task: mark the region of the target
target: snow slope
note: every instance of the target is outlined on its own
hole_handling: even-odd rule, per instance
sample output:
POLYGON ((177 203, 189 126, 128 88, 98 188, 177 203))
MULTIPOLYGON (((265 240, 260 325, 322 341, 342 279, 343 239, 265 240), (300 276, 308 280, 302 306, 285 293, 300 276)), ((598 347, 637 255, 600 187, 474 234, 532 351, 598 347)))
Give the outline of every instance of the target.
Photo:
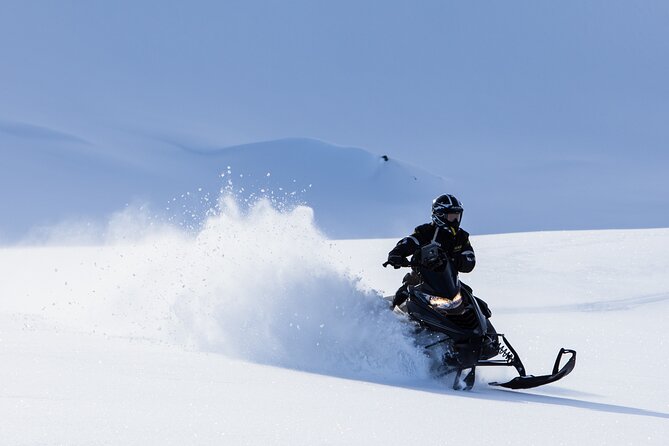
POLYGON ((465 202, 468 226, 474 234, 550 229, 665 227, 664 164, 639 157, 622 167, 616 154, 605 153, 578 161, 561 160, 557 154, 520 154, 513 158, 505 152, 481 153, 450 149, 434 153, 430 159, 409 155, 404 161, 377 151, 336 145, 310 138, 287 138, 232 146, 221 143, 224 138, 210 133, 199 134, 180 128, 154 127, 138 118, 134 126, 90 124, 84 118, 63 124, 53 120, 18 120, 10 113, 0 116, 0 202, 7 206, 0 223, 0 244, 49 240, 55 225, 98 227, 115 212, 126 207, 142 208, 160 222, 166 218, 187 228, 199 228, 204 212, 224 188, 234 188, 242 198, 266 197, 290 206, 305 203, 314 209, 318 226, 332 238, 373 238, 398 236, 414 226, 417 218, 428 220, 429 202, 440 193, 453 193, 465 202), (620 212, 621 203, 634 208, 634 212, 620 212), (622 177, 635 186, 625 188, 622 177))
POLYGON ((314 226, 313 211, 305 206, 278 213, 265 200, 248 209, 224 198, 219 210, 196 235, 165 226, 152 228, 139 237, 133 216, 115 222, 115 240, 99 246, 12 247, 0 249, 0 356, 0 436, 7 445, 208 444, 482 444, 665 444, 669 429, 669 397, 664 378, 669 352, 664 329, 668 308, 669 229, 647 230, 532 233, 473 237, 478 257, 477 270, 464 278, 493 307, 495 325, 516 347, 531 374, 548 371, 560 346, 578 350, 577 370, 559 383, 529 391, 510 391, 488 388, 484 381, 502 378, 505 371, 484 370, 473 392, 456 392, 428 377, 425 358, 413 346, 406 326, 389 311, 379 296, 394 291, 404 272, 380 267, 395 239, 329 240, 314 226))
POLYGON ((394 236, 412 225, 416 215, 428 216, 429 204, 434 197, 453 188, 452 182, 399 160, 385 158, 362 149, 337 146, 313 139, 293 138, 228 147, 214 147, 189 138, 170 136, 145 136, 142 132, 126 133, 116 130, 69 133, 42 126, 9 121, 0 121, 0 202, 7 203, 7 218, 0 219, 0 242, 43 241, 53 238, 54 228, 78 226, 99 227, 115 212, 126 207, 141 208, 156 221, 169 220, 186 228, 199 228, 207 209, 213 206, 222 189, 234 190, 242 201, 266 197, 281 205, 290 207, 307 202, 315 211, 318 224, 329 235, 340 238, 394 236))

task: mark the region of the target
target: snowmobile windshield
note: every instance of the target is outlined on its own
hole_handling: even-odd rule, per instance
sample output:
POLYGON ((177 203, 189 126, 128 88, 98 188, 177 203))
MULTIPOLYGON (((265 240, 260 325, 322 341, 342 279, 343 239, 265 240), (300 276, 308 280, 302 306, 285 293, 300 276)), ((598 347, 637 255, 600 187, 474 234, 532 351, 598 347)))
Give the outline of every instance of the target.
POLYGON ((444 271, 433 271, 429 269, 421 267, 419 270, 424 282, 433 292, 433 294, 450 299, 454 299, 458 294, 460 290, 459 279, 453 274, 449 265, 444 271))

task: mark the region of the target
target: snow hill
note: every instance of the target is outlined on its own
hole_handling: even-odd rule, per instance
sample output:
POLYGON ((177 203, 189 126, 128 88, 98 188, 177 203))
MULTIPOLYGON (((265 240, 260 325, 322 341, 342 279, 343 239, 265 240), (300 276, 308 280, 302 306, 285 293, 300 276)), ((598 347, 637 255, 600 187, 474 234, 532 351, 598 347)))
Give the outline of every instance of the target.
POLYGON ((404 272, 380 267, 395 239, 330 240, 314 225, 314 210, 301 206, 278 212, 267 199, 248 207, 227 195, 195 234, 172 225, 143 227, 143 219, 130 211, 110 224, 116 240, 94 246, 8 247, 0 249, 0 357, 0 437, 6 445, 37 445, 330 444, 390 445, 421 444, 637 444, 664 445, 669 434, 669 397, 665 376, 669 351, 665 330, 669 299, 669 229, 645 230, 527 233, 472 237, 479 261, 476 270, 463 278, 492 306, 494 324, 516 347, 531 374, 548 372, 559 346, 578 350, 577 369, 561 382, 529 391, 509 391, 486 387, 486 382, 503 378, 504 371, 484 370, 472 392, 456 392, 428 376, 426 358, 413 346, 409 327, 389 311, 381 296, 393 292, 404 272))
POLYGON ((197 231, 221 189, 233 190, 242 203, 266 196, 285 208, 305 203, 314 210, 317 223, 327 235, 337 238, 372 238, 400 236, 429 218, 429 203, 435 196, 447 192, 456 194, 466 205, 465 225, 474 234, 556 229, 666 227, 663 163, 648 161, 626 164, 622 173, 617 155, 604 153, 587 162, 561 160, 562 155, 537 153, 508 156, 505 152, 493 153, 451 149, 433 153, 434 161, 410 156, 411 161, 429 168, 421 168, 379 151, 340 146, 309 138, 288 138, 230 146, 215 132, 196 133, 190 117, 183 117, 184 130, 153 126, 139 118, 134 127, 117 123, 93 124, 80 117, 63 123, 52 117, 25 121, 0 118, 0 199, 11 218, 0 218, 0 243, 30 242, 63 239, 62 229, 78 226, 77 235, 86 227, 89 239, 98 240, 108 216, 128 208, 141 208, 155 221, 167 220, 197 231), (627 187, 620 179, 636 184, 627 187), (634 211, 622 212, 621 206, 634 211))
POLYGON ((186 228, 197 229, 223 189, 236 194, 240 202, 251 203, 262 197, 270 198, 277 205, 289 208, 306 202, 314 209, 319 227, 329 235, 340 238, 397 236, 429 217, 429 206, 433 197, 453 188, 451 182, 406 163, 361 149, 337 146, 313 139, 295 138, 220 148, 181 138, 126 136, 121 143, 117 132, 111 137, 100 136, 100 132, 87 136, 16 122, 0 121, 0 146, 3 152, 3 161, 0 165, 0 202, 9 203, 8 212, 12 217, 0 221, 0 242, 4 233, 5 242, 49 240, 57 232, 61 241, 63 228, 88 227, 90 235, 113 214, 129 207, 143 208, 148 217, 158 221, 168 220, 186 228))

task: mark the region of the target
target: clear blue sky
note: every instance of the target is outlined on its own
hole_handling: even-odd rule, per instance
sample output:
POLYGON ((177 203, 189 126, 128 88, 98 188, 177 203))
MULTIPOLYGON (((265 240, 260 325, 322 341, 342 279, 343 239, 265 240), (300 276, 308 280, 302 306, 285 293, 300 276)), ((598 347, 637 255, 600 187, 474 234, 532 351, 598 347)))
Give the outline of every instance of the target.
POLYGON ((667 180, 669 129, 669 3, 665 1, 328 1, 2 1, 0 20, 0 119, 72 128, 90 126, 121 128, 152 133, 191 135, 219 146, 293 136, 311 137, 388 154, 457 180, 461 196, 490 197, 475 203, 480 218, 492 211, 526 212, 536 228, 668 226, 667 180), (538 202, 554 202, 564 220, 531 209, 538 202), (618 202, 624 202, 626 215, 616 219, 618 202), (567 184, 582 184, 578 195, 567 184), (510 196, 524 204, 509 206, 510 196), (571 210, 582 220, 564 215, 571 210))

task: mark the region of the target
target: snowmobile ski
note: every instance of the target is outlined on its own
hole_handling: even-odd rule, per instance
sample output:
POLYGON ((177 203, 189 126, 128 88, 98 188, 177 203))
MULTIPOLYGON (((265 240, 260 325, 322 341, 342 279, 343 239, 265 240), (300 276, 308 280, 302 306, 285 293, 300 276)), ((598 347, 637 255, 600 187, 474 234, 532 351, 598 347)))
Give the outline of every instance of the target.
POLYGON ((548 375, 532 376, 534 375, 521 375, 505 383, 493 382, 488 384, 494 386, 499 386, 512 389, 528 389, 551 383, 559 380, 566 376, 574 369, 576 361, 576 351, 568 349, 562 348, 557 356, 552 373, 548 375), (564 355, 569 354, 571 355, 563 367, 560 369, 560 364, 564 355))

